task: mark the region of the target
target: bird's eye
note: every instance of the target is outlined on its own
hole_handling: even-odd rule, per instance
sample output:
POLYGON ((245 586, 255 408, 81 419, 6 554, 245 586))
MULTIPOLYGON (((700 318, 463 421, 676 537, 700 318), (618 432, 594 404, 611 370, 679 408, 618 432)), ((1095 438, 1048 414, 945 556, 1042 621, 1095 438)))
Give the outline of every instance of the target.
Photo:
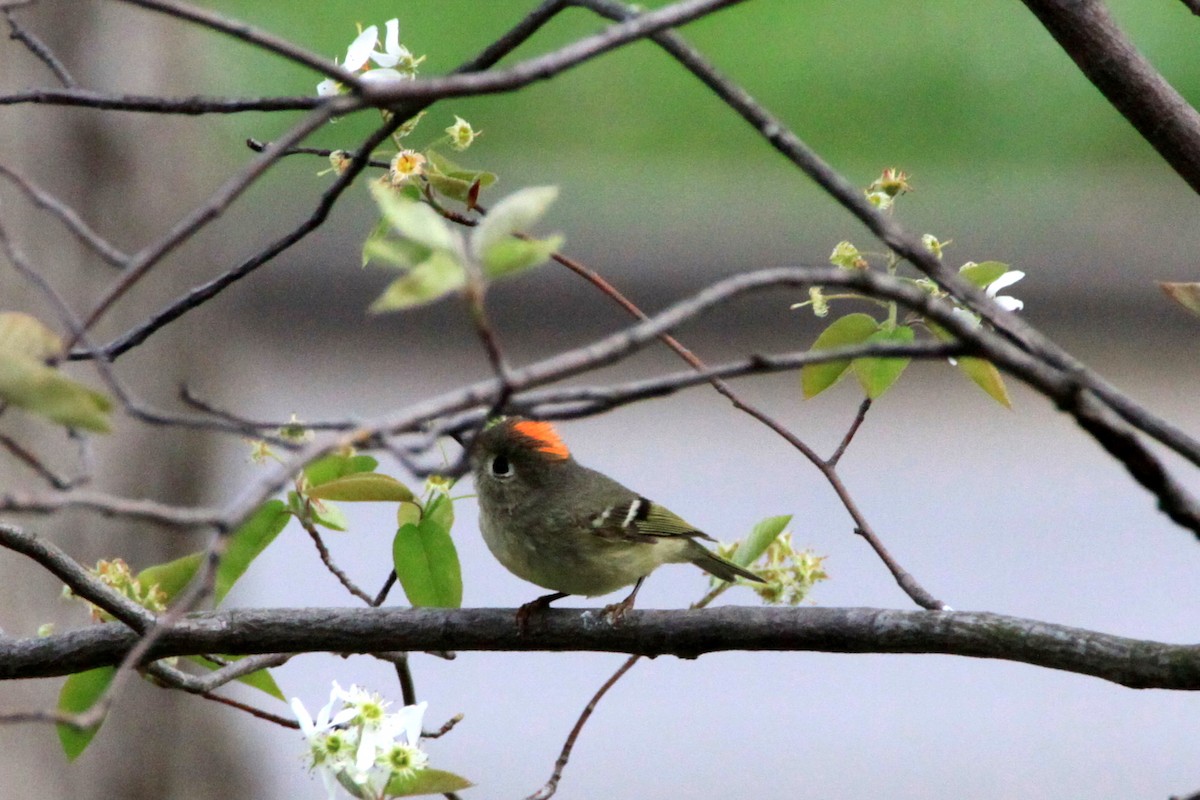
POLYGON ((490 467, 491 474, 495 477, 500 478, 510 478, 514 475, 512 464, 506 456, 502 455, 497 455, 492 459, 490 467))

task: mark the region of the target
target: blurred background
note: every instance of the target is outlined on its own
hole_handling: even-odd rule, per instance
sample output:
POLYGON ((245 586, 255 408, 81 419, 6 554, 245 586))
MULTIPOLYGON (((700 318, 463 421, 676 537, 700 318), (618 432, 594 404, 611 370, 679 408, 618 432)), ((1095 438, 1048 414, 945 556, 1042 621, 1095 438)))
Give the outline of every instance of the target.
MULTIPOLYGON (((1154 281, 1198 279, 1197 198, 1096 92, 1020 3, 755 0, 687 27, 684 34, 851 180, 865 186, 886 166, 906 169, 915 188, 897 210, 910 228, 953 240, 947 260, 1002 260, 1029 275, 1010 292, 1026 301, 1024 316, 1158 414, 1196 431, 1200 325, 1163 298, 1154 281)), ((606 697, 577 744, 558 797, 744 796, 1161 798, 1200 790, 1200 697, 1138 690, 1020 665, 946 657, 736 653, 643 662, 606 697)), ((895 556, 933 593, 958 609, 997 611, 1151 640, 1197 642, 1199 550, 1100 449, 1041 398, 1010 381, 1015 408, 1004 411, 944 364, 915 364, 872 411, 843 463, 846 484, 895 556)), ((485 133, 459 161, 500 174, 492 199, 525 185, 558 184, 562 193, 542 228, 564 232, 567 252, 601 272, 650 312, 729 273, 784 264, 822 264, 838 240, 878 248, 860 227, 655 46, 641 42, 519 93, 436 104, 412 140, 423 147, 459 114, 485 133)), ((376 219, 362 187, 350 190, 318 233, 117 361, 118 374, 149 404, 172 408, 180 381, 211 402, 256 419, 371 417, 489 374, 458 302, 375 318, 364 311, 391 276, 359 265, 359 246, 376 219)), ((794 540, 826 556, 830 578, 810 598, 817 604, 911 608, 814 471, 788 447, 709 391, 699 390, 561 426, 577 457, 670 506, 721 539, 739 538, 762 516, 794 513, 794 540)), ((130 252, 161 235, 251 158, 243 140, 278 136, 299 114, 180 117, 13 105, 0 107, 0 161, 59 196, 130 252)), ((137 684, 122 699, 90 750, 68 767, 48 727, 0 727, 0 780, 43 798, 320 798, 324 790, 303 771, 301 737, 199 699, 137 684)), ((543 783, 579 710, 623 658, 609 654, 461 654, 452 662, 415 654, 412 665, 431 729, 460 711, 465 722, 429 747, 433 763, 479 783, 463 797, 523 797, 543 783)), ((120 93, 251 96, 312 94, 320 76, 194 26, 114 2, 44 0, 16 16, 55 50, 83 86, 120 93)), ((534 6, 533 0, 280 3, 208 0, 203 5, 338 58, 357 30, 399 16, 403 42, 437 75, 476 53, 534 6)), ((280 165, 117 305, 98 330, 105 341, 255 252, 306 218, 329 179, 324 160, 293 157, 280 165)), ((115 435, 94 445, 99 488, 177 502, 223 504, 254 471, 245 441, 146 427, 120 417, 115 435)), ((521 364, 625 327, 626 318, 575 276, 550 265, 495 287, 490 310, 509 360, 521 364)), ((686 327, 679 336, 706 360, 806 347, 820 328, 809 314, 787 309, 798 298, 779 293, 748 299, 686 327)), ((115 276, 6 184, 0 186, 0 221, 58 289, 83 310, 115 276)), ((294 525, 255 564, 226 604, 248 606, 354 606, 294 525)), ((1199 23, 1179 1, 1115 0, 1108 5, 1142 51, 1193 104, 1200 94, 1199 23)), ((85 562, 120 554, 138 568, 203 544, 143 526, 75 514, 23 521, 85 562)), ((838 443, 860 399, 851 382, 806 403, 793 375, 742 382, 738 387, 825 454, 838 443)), ((0 630, 30 636, 41 622, 84 625, 83 610, 57 602, 58 583, 12 554, 0 558, 0 630)), ((456 532, 469 606, 517 606, 539 592, 500 569, 483 547, 470 500, 461 502, 456 532)), ((389 664, 311 654, 278 670, 284 692, 320 707, 334 678, 399 695, 389 664)), ((390 509, 353 509, 351 533, 326 537, 338 563, 364 586, 378 587, 394 523, 390 509)), ((638 599, 641 607, 682 608, 708 587, 700 572, 684 565, 657 572, 638 599)), ((55 84, 18 42, 0 41, 0 93, 55 84)), ((565 14, 505 63, 547 51, 604 25, 578 9, 565 14)), ((5 414, 5 432, 44 449, 69 473, 75 451, 46 425, 5 414)), ((0 685, 0 710, 53 706, 61 680, 0 685)), ((585 382, 615 381, 681 368, 669 353, 652 350, 585 382)), ((325 127, 311 144, 353 147, 378 119, 369 113, 325 127)), ((10 270, 0 271, 2 306, 54 317, 10 270)), ((4 487, 35 485, 19 465, 0 460, 4 487)), ((237 698, 264 705, 270 700, 236 686, 237 698)), ((724 602, 755 603, 746 590, 732 590, 724 602)), ((1196 472, 1181 468, 1180 481, 1200 492, 1196 472)))

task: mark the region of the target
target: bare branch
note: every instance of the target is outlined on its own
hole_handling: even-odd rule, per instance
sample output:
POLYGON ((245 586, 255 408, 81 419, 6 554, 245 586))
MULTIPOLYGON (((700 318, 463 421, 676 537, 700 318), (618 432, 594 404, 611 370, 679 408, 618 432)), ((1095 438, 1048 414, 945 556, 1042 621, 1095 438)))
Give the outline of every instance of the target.
POLYGON ((14 7, 7 6, 0 9, 9 25, 10 29, 10 34, 9 38, 20 42, 27 47, 34 56, 47 66, 63 86, 69 88, 74 88, 77 84, 66 68, 45 43, 18 23, 13 15, 14 7))
POLYGON ((110 265, 123 268, 130 257, 111 244, 90 227, 72 208, 38 187, 17 173, 0 164, 0 174, 9 179, 36 205, 57 217, 73 235, 110 265))
POLYGON ((166 255, 192 236, 209 222, 216 218, 259 177, 280 158, 283 150, 300 141, 327 121, 335 112, 335 105, 327 104, 311 113, 224 184, 208 201, 182 220, 161 239, 138 252, 132 259, 120 279, 113 284, 84 320, 84 331, 90 329, 110 307, 128 291, 166 255))
POLYGON ((134 631, 143 631, 155 623, 155 615, 147 609, 100 581, 85 568, 52 543, 34 534, 30 534, 10 525, 0 523, 0 546, 22 554, 35 561, 66 584, 74 594, 91 602, 127 625, 134 631))
POLYGON ((298 517, 303 528, 309 535, 317 549, 321 560, 327 570, 333 574, 348 592, 362 600, 368 605, 373 605, 373 598, 358 587, 356 583, 342 570, 334 563, 328 549, 325 545, 321 536, 309 518, 303 517, 298 517))
POLYGON ((311 68, 327 76, 356 89, 362 86, 358 76, 335 64, 332 60, 310 52, 289 41, 257 29, 245 23, 223 17, 213 12, 174 0, 118 0, 127 4, 137 6, 198 24, 205 28, 223 33, 252 45, 257 49, 274 53, 294 62, 311 68))
MULTIPOLYGON (((756 608, 728 606, 715 609, 629 612, 621 626, 597 624, 597 610, 551 609, 533 619, 524 635, 516 629, 514 609, 263 609, 194 614, 155 629, 162 632, 140 656, 140 661, 213 652, 236 654, 322 652, 356 653, 401 650, 518 651, 593 651, 693 658, 705 653, 736 650, 919 654, 937 653, 1012 661, 1088 675, 1131 687, 1200 691, 1200 645, 1181 645, 1131 639, 1072 627, 982 612, 937 612, 858 608, 756 608)), ((0 637, 0 680, 64 675, 118 661, 140 641, 137 634, 120 626, 102 625, 42 638, 0 637)))
MULTIPOLYGON (((1141 407, 1019 317, 1005 311, 990 298, 940 263, 913 234, 909 233, 890 216, 879 211, 865 199, 863 192, 840 175, 777 118, 739 86, 725 77, 674 31, 660 31, 649 37, 683 65, 754 128, 768 143, 798 167, 886 244, 976 312, 1023 349, 1045 363, 1072 376, 1072 381, 1088 388, 1131 426, 1144 432, 1200 467, 1200 442, 1185 431, 1141 407)), ((616 0, 571 0, 572 4, 589 8, 611 19, 628 19, 634 12, 616 0)))
POLYGON ((0 433, 0 447, 2 447, 33 471, 54 488, 60 490, 66 490, 72 488, 74 482, 58 475, 47 466, 29 450, 13 439, 5 434, 0 433))
POLYGON ((235 113, 305 110, 329 106, 331 100, 314 96, 239 98, 196 96, 172 98, 153 95, 140 95, 102 92, 78 88, 65 89, 32 89, 0 96, 0 106, 24 104, 93 108, 93 109, 179 115, 225 114, 235 113))
MULTIPOLYGON (((1137 49, 1113 19, 1106 5, 1098 0, 1022 0, 1091 82, 1195 192, 1200 193, 1200 116, 1137 49)), ((1195 4, 1188 5, 1196 13, 1195 4)))
POLYGON ((213 671, 203 675, 192 675, 160 662, 149 665, 147 671, 169 687, 181 689, 192 694, 206 694, 229 683, 258 671, 283 665, 291 658, 291 654, 267 653, 234 660, 213 671))
POLYGON ((0 511, 14 513, 49 514, 73 507, 95 511, 104 516, 146 520, 175 527, 219 526, 223 519, 219 512, 210 509, 173 506, 149 500, 126 498, 93 491, 75 490, 38 493, 15 491, 0 494, 0 511))
POLYGON ((605 53, 665 29, 682 25, 745 0, 682 0, 657 10, 636 16, 614 25, 599 33, 576 41, 548 54, 527 60, 502 70, 402 81, 381 82, 364 86, 361 95, 365 105, 386 107, 399 102, 509 92, 554 76, 605 53))

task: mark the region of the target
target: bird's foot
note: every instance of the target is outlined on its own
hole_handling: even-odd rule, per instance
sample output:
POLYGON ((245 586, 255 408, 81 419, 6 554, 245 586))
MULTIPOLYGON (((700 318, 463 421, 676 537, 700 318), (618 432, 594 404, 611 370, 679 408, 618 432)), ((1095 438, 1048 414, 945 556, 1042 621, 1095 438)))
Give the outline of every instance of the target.
POLYGON ((633 606, 633 597, 628 597, 623 600, 606 606, 601 610, 601 615, 608 624, 615 627, 622 624, 627 613, 633 606))
POLYGON ((638 592, 646 577, 644 576, 638 579, 629 595, 621 601, 604 607, 601 613, 605 620, 614 627, 622 624, 626 615, 633 607, 638 592))

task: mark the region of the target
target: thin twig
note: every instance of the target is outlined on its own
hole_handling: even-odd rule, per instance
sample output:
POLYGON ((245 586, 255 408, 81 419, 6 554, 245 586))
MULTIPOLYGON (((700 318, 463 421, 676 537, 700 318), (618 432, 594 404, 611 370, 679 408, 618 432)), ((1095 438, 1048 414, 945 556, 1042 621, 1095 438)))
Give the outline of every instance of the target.
POLYGON ((328 550, 314 524, 309 518, 301 517, 299 521, 304 529, 309 535, 317 549, 321 560, 329 572, 335 576, 348 592, 362 600, 370 606, 373 602, 373 598, 367 594, 342 570, 334 563, 328 550))
POLYGON ((831 468, 835 468, 864 421, 872 403, 871 399, 867 396, 861 403, 856 413, 854 420, 833 454, 827 459, 826 464, 831 468))
MULTIPOLYGON (((79 88, 64 89, 31 89, 0 96, 0 106, 25 104, 91 108, 99 110, 120 111, 173 115, 231 114, 253 112, 276 112, 327 108, 334 100, 312 96, 276 97, 217 97, 209 96, 169 97, 123 93, 109 93, 79 88)), ((357 102, 338 102, 347 109, 357 107, 357 102)))
POLYGON ((66 88, 74 88, 77 84, 63 63, 59 60, 45 43, 18 23, 13 14, 15 7, 7 6, 0 9, 10 27, 10 39, 18 41, 25 45, 30 52, 44 64, 66 88))
POLYGON ((441 727, 434 731, 422 731, 421 737, 428 739, 437 739, 447 734, 457 726, 464 718, 463 714, 459 713, 447 720, 441 727))
POLYGON ((117 300, 121 298, 165 256, 194 235, 208 223, 221 215, 226 208, 280 158, 280 151, 295 144, 328 121, 335 112, 334 105, 327 105, 313 111, 223 185, 203 204, 176 225, 167 234, 132 257, 121 278, 112 285, 83 320, 84 331, 89 330, 117 300))
POLYGON ((0 523, 0 546, 29 557, 67 585, 74 594, 90 602, 135 631, 144 631, 155 624, 155 615, 145 608, 101 581, 84 567, 51 542, 35 534, 27 533, 14 526, 0 523))
POLYGON ((234 660, 204 675, 192 675, 160 662, 148 666, 147 671, 165 684, 193 694, 204 694, 258 671, 283 665, 291 658, 291 654, 262 654, 234 660))
POLYGON ((129 256, 111 244, 86 223, 75 210, 12 170, 0 163, 0 173, 14 184, 36 205, 56 216, 74 236, 106 262, 113 266, 124 268, 128 261, 129 256))
POLYGON ((173 0, 119 0, 122 2, 155 11, 165 15, 195 23, 207 29, 220 32, 252 45, 257 49, 274 53, 303 66, 307 66, 356 90, 362 86, 359 77, 325 57, 306 50, 290 41, 253 27, 240 21, 229 19, 208 10, 173 0))
MULTIPOLYGON (((231 270, 186 294, 101 349, 106 356, 114 359, 143 342, 156 331, 208 300, 303 239, 323 224, 332 208, 342 194, 367 165, 375 148, 388 139, 403 122, 427 107, 433 101, 421 101, 393 108, 393 117, 366 138, 362 146, 352 157, 346 169, 321 196, 316 208, 304 222, 231 270)), ((561 2, 546 2, 476 56, 456 68, 455 74, 487 69, 525 41, 561 9, 561 2)), ((89 357, 87 353, 73 351, 71 358, 89 357)), ((286 143, 277 150, 286 154, 291 145, 286 143)))
MULTIPOLYGON (((310 147, 291 147, 283 151, 282 156, 303 155, 312 155, 327 158, 337 151, 333 149, 310 147)), ((247 138, 245 146, 256 152, 262 152, 266 147, 268 143, 254 138, 247 138)), ((389 161, 382 159, 368 159, 365 165, 377 168, 387 169, 391 166, 389 161)))
POLYGON ((238 701, 210 692, 204 692, 199 695, 213 701, 238 709, 258 718, 289 729, 299 729, 299 723, 295 720, 277 715, 238 701))
POLYGON ((16 458, 36 473, 54 488, 60 490, 68 490, 74 486, 74 482, 61 477, 40 461, 34 454, 7 435, 0 431, 0 445, 16 458))
POLYGON ((630 657, 603 683, 584 708, 567 737, 556 761, 551 776, 542 787, 527 797, 526 800, 547 800, 554 795, 579 735, 603 697, 642 657, 636 655, 630 657))
MULTIPOLYGON (((568 735, 556 761, 550 777, 542 787, 525 799, 527 800, 547 800, 554 795, 575 744, 583 728, 604 696, 625 674, 631 670, 643 656, 634 655, 625 660, 621 665, 599 688, 584 708, 568 735)), ((690 610, 703 609, 735 584, 727 582, 720 582, 709 590, 701 599, 691 604, 690 610)))

